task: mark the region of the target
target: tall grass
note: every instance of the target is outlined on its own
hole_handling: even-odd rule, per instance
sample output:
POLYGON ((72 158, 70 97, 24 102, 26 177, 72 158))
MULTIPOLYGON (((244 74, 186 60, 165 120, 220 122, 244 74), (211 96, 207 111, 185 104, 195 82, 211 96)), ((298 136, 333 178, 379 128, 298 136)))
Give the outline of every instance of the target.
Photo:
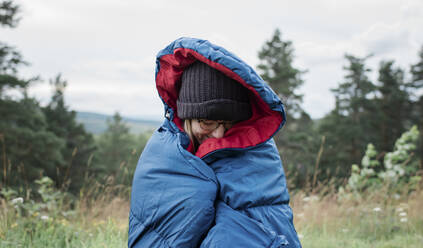
POLYGON ((115 185, 107 183, 103 184, 91 179, 76 197, 55 187, 53 182, 45 177, 37 181, 38 186, 37 195, 30 191, 26 196, 21 197, 13 190, 2 189, 0 200, 0 247, 127 247, 127 242, 129 203, 129 189, 120 185, 115 185))
POLYGON ((421 187, 410 194, 406 188, 401 193, 389 193, 387 186, 377 191, 367 191, 360 194, 348 193, 337 193, 305 192, 298 192, 292 196, 291 203, 294 213, 294 222, 304 247, 422 247, 423 241, 423 216, 420 209, 423 204, 423 191, 421 187))
MULTIPOLYGON (((371 191, 360 194, 337 194, 329 184, 325 187, 320 185, 318 190, 298 191, 291 196, 291 204, 294 214, 294 222, 302 243, 304 247, 403 247, 420 247, 423 242, 423 216, 420 209, 423 204, 423 191, 421 187, 410 193, 405 188, 402 193, 388 194, 387 188, 382 188, 378 191, 371 191)), ((127 192, 116 194, 117 189, 97 187, 98 192, 93 190, 84 192, 73 204, 56 204, 57 209, 40 208, 31 212, 13 203, 13 199, 2 199, 0 203, 0 247, 126 247, 128 224, 129 198, 127 192), (22 209, 27 213, 20 213, 18 209, 22 209)), ((24 199, 22 204, 37 204, 29 199, 24 199)))

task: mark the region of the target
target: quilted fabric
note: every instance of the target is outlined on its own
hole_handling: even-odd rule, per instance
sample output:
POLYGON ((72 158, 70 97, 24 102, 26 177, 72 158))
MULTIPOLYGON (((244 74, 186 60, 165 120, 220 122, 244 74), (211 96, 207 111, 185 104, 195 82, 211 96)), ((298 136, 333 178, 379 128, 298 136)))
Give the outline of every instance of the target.
POLYGON ((293 223, 292 211, 288 204, 289 200, 285 177, 280 157, 272 137, 285 123, 285 115, 282 102, 252 68, 230 52, 207 41, 190 38, 182 38, 171 43, 157 55, 156 82, 158 92, 164 104, 166 117, 162 125, 153 135, 147 144, 140 158, 134 177, 131 199, 128 246, 133 247, 296 247, 301 247, 293 223), (183 120, 177 118, 176 100, 180 86, 180 78, 184 69, 197 59, 221 71, 249 89, 252 108, 252 117, 248 120, 238 123, 226 132, 224 137, 219 139, 211 138, 205 141, 194 154, 188 137, 182 127, 183 120))

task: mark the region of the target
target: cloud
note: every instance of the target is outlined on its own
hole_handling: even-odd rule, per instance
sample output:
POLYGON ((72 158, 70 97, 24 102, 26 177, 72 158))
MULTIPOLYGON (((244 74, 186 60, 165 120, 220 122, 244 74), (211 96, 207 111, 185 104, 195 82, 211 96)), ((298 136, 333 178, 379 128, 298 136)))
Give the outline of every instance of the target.
POLYGON ((325 43, 321 44, 316 42, 303 42, 296 46, 297 50, 297 58, 305 68, 312 68, 322 66, 326 66, 329 64, 338 64, 341 59, 342 61, 343 54, 346 48, 346 45, 342 43, 339 43, 332 45, 325 43))
POLYGON ((86 78, 122 81, 133 81, 135 80, 139 83, 152 83, 154 80, 155 58, 149 58, 134 60, 113 60, 97 59, 87 60, 77 64, 72 65, 69 72, 73 75, 77 75, 75 78, 81 79, 86 78))
MULTIPOLYGON (((16 46, 33 66, 22 69, 22 75, 40 75, 44 78, 54 77, 59 71, 70 84, 66 93, 67 101, 72 108, 111 113, 117 108, 132 114, 156 112, 161 116, 163 109, 155 88, 154 78, 155 54, 173 40, 182 36, 204 38, 233 52, 253 67, 258 64, 257 52, 278 26, 282 32, 283 38, 293 41, 296 56, 294 62, 297 67, 310 71, 303 76, 306 81, 301 90, 304 94, 304 108, 314 117, 320 117, 333 108, 333 96, 329 89, 335 87, 343 77, 342 66, 345 62, 343 56, 346 52, 358 56, 365 56, 369 53, 376 54, 368 63, 375 71, 381 59, 395 59, 398 65, 405 67, 416 60, 418 51, 423 43, 423 1, 419 0, 368 0, 345 1, 326 0, 306 1, 229 1, 217 0, 212 4, 190 0, 177 2, 166 0, 149 1, 93 0, 88 1, 74 0, 21 0, 23 19, 18 28, 11 30, 0 29, 2 40, 16 46)), ((47 100, 51 93, 47 83, 34 86, 33 93, 47 100)))

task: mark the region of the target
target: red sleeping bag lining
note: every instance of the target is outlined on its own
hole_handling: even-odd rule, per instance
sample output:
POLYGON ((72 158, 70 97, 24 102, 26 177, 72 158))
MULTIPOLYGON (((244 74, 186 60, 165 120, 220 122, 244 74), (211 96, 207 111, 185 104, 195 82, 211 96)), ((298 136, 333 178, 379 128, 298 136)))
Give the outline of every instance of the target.
MULTIPOLYGON (((247 148, 267 141, 278 129, 283 120, 281 113, 270 109, 269 105, 265 103, 254 88, 246 83, 240 76, 226 67, 218 63, 209 60, 192 49, 182 48, 178 48, 174 50, 174 54, 163 55, 160 59, 160 69, 156 77, 156 86, 159 93, 162 98, 175 112, 173 121, 180 130, 183 131, 183 121, 177 115, 177 107, 176 103, 178 96, 181 81, 180 79, 185 68, 197 60, 207 64, 212 67, 222 72, 227 76, 239 82, 245 87, 249 89, 251 94, 249 95, 252 109, 252 115, 250 119, 238 123, 226 132, 223 138, 210 138, 203 142, 198 148, 195 155, 201 158, 213 151, 225 148, 247 148)), ((192 153, 192 145, 188 148, 192 153)))

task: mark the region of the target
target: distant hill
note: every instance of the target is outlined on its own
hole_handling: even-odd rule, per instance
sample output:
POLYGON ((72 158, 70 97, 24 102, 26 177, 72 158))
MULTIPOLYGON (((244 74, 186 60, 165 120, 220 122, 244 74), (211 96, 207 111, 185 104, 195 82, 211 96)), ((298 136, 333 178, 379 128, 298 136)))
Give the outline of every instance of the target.
MULTIPOLYGON (((107 128, 107 120, 112 120, 112 115, 108 115, 96 113, 88 112, 77 112, 77 122, 83 124, 86 130, 94 134, 100 134, 104 132, 107 128)), ((148 130, 152 130, 160 126, 161 122, 153 120, 144 120, 132 118, 122 117, 123 120, 127 125, 130 129, 130 133, 137 134, 144 132, 148 130)))

